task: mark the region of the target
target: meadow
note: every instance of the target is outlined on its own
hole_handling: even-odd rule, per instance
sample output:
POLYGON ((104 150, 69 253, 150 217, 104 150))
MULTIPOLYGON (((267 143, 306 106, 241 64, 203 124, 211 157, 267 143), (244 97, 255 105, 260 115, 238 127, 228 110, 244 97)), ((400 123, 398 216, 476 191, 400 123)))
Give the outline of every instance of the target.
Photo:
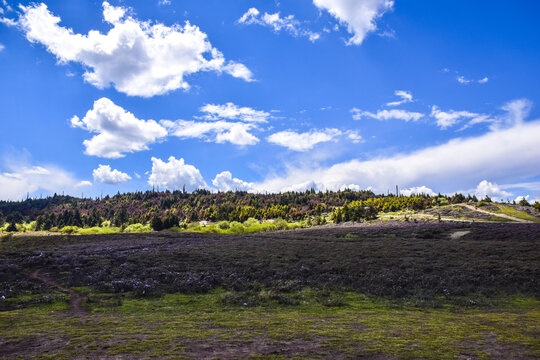
POLYGON ((391 221, 317 226, 305 229, 236 234, 181 232, 153 232, 133 234, 60 235, 3 237, 0 246, 0 272, 2 299, 0 303, 0 352, 4 358, 30 357, 43 358, 281 358, 464 359, 534 359, 540 356, 539 248, 540 224, 391 221))

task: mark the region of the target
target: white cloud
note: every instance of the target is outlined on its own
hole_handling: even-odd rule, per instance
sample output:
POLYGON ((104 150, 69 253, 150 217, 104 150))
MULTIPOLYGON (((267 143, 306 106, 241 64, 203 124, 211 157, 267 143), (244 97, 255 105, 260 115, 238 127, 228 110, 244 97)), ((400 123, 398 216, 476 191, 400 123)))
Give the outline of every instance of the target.
POLYGON ((77 188, 91 186, 93 185, 92 182, 85 180, 83 181, 78 182, 75 186, 77 188))
POLYGON ((117 170, 116 169, 112 170, 111 169, 110 165, 102 165, 100 164, 97 169, 93 169, 93 176, 94 180, 102 183, 109 184, 118 184, 125 183, 132 178, 127 174, 117 170))
POLYGON ((11 200, 16 201, 20 200, 29 193, 31 194, 39 190, 45 191, 49 193, 57 192, 74 193, 77 187, 81 182, 75 178, 72 174, 54 165, 13 165, 8 166, 8 171, 0 172, 0 200, 11 200))
POLYGON ((503 189, 511 189, 516 188, 525 189, 529 191, 540 191, 540 181, 534 182, 528 182, 514 183, 499 185, 503 189))
POLYGON ((463 76, 457 76, 457 78, 456 78, 459 83, 464 84, 468 84, 472 82, 473 81, 468 79, 463 76))
POLYGON ((483 123, 490 123, 490 129, 495 130, 515 126, 523 123, 525 118, 529 115, 532 107, 532 101, 523 98, 510 101, 500 108, 506 113, 493 117, 489 115, 470 112, 468 111, 453 111, 455 110, 443 111, 436 106, 432 106, 431 116, 437 120, 437 124, 442 130, 464 121, 462 120, 468 120, 466 124, 459 130, 463 130, 476 124, 483 123))
POLYGON ((242 180, 237 178, 233 178, 231 172, 227 171, 223 171, 215 177, 212 181, 212 183, 217 189, 225 191, 248 191, 253 189, 253 183, 246 182, 242 180))
POLYGON ((416 121, 423 117, 424 115, 420 113, 397 109, 386 110, 380 110, 375 113, 370 112, 361 110, 357 108, 351 109, 352 116, 354 120, 360 120, 364 117, 370 117, 379 120, 384 120, 395 119, 407 121, 416 121))
POLYGON ((466 127, 479 123, 484 122, 489 122, 493 121, 488 115, 484 114, 480 114, 467 111, 453 111, 455 110, 444 111, 440 110, 435 104, 432 108, 431 115, 436 121, 438 126, 442 129, 446 129, 460 122, 465 119, 470 119, 466 127))
POLYGON ((201 188, 208 188, 208 187, 199 170, 192 165, 185 164, 183 157, 177 160, 174 156, 170 156, 167 163, 158 158, 152 157, 152 170, 148 182, 152 186, 154 185, 171 190, 180 189, 185 186, 187 191, 192 191, 201 188))
POLYGON ((43 3, 20 7, 22 11, 18 23, 30 42, 43 44, 49 52, 55 55, 61 63, 76 62, 85 66, 84 80, 99 88, 106 88, 112 83, 117 90, 129 95, 147 97, 163 94, 180 88, 188 89, 189 85, 183 77, 202 71, 225 72, 248 81, 252 81, 252 73, 242 64, 225 60, 224 55, 212 46, 204 32, 187 21, 184 26, 176 24, 169 27, 157 22, 140 21, 128 15, 131 9, 113 6, 103 1, 103 20, 113 27, 106 33, 93 30, 86 35, 74 33, 72 29, 57 25, 62 19, 53 15, 43 3))
POLYGON ((4 50, 5 48, 5 46, 4 45, 0 43, 0 52, 4 50))
POLYGON ((83 143, 86 148, 85 153, 91 155, 107 158, 117 158, 124 157, 125 153, 146 150, 148 149, 148 144, 152 144, 167 135, 167 130, 151 119, 147 121, 137 119, 133 114, 116 105, 110 100, 104 97, 94 102, 93 109, 89 110, 81 121, 76 115, 71 120, 72 127, 78 127, 98 135, 93 136, 90 140, 85 140, 83 143))
POLYGON ((2 23, 7 26, 15 26, 17 25, 17 21, 14 20, 9 18, 2 17, 1 19, 0 17, 0 23, 2 23))
POLYGON ((475 194, 479 199, 483 199, 487 196, 495 200, 500 200, 513 194, 503 190, 495 183, 490 182, 486 180, 482 180, 478 185, 476 189, 475 194))
POLYGON ((312 149, 315 145, 319 143, 331 141, 343 133, 337 129, 325 129, 323 130, 313 130, 309 132, 299 133, 291 131, 283 131, 272 134, 266 139, 271 143, 285 147, 291 150, 303 152, 312 149))
POLYGON ((359 135, 358 131, 348 130, 350 131, 346 131, 345 133, 348 139, 350 140, 354 143, 359 143, 364 142, 364 140, 361 135, 359 135))
POLYGON ((513 200, 517 203, 518 203, 523 200, 529 201, 530 197, 530 195, 526 195, 524 196, 518 196, 513 200))
POLYGON ((385 105, 387 106, 397 106, 402 104, 411 102, 413 101, 413 97, 411 92, 402 90, 396 90, 394 94, 402 99, 399 101, 389 102, 385 105))
POLYGON ((406 189, 404 189, 400 190, 400 194, 406 196, 410 196, 414 194, 416 195, 425 194, 430 196, 434 196, 437 195, 433 190, 425 186, 422 186, 418 187, 413 187, 406 189))
POLYGON ((483 77, 482 79, 476 80, 469 79, 464 76, 460 75, 459 74, 456 78, 456 79, 460 84, 464 84, 464 85, 476 82, 476 83, 483 84, 487 83, 489 80, 489 78, 487 77, 483 77))
POLYGON ((477 81, 478 83, 483 84, 487 83, 489 80, 489 78, 487 77, 485 77, 477 81))
POLYGON ((483 179, 493 179, 501 182, 517 178, 530 178, 540 175, 540 170, 537 165, 540 161, 540 148, 537 143, 540 136, 540 121, 536 120, 502 130, 493 131, 477 137, 462 139, 458 138, 441 145, 425 148, 411 153, 399 154, 389 157, 366 160, 353 160, 336 164, 329 167, 321 167, 308 162, 301 166, 293 166, 289 165, 285 174, 278 174, 254 185, 258 191, 284 191, 298 185, 314 181, 319 189, 337 190, 344 184, 357 184, 362 187, 373 186, 375 191, 385 191, 389 188, 394 188, 396 184, 405 189, 421 182, 427 187, 440 189, 441 192, 450 191, 461 188, 471 188, 483 179))
POLYGON ((376 20, 386 12, 392 9, 394 4, 394 0, 313 0, 315 6, 321 9, 326 10, 342 24, 346 25, 349 33, 353 35, 347 42, 348 45, 360 45, 368 33, 375 31, 377 29, 376 20))
POLYGON ((342 185, 339 189, 340 191, 349 190, 355 191, 359 191, 363 190, 360 185, 354 184, 351 184, 347 185, 342 185))
POLYGON ((255 8, 250 8, 237 22, 240 24, 250 25, 255 24, 272 28, 274 32, 278 33, 283 30, 289 32, 292 36, 297 37, 301 36, 306 37, 313 42, 320 38, 320 34, 311 31, 302 27, 302 25, 292 14, 281 18, 279 12, 272 14, 265 13, 261 14, 259 10, 255 8))
POLYGON ((164 120, 160 123, 168 129, 170 135, 176 136, 183 139, 192 138, 204 139, 208 141, 213 141, 219 143, 229 142, 235 145, 243 146, 250 145, 256 145, 260 140, 249 132, 249 131, 255 128, 256 125, 237 122, 218 121, 212 122, 203 122, 180 120, 174 121, 164 120))
POLYGON ((499 117, 495 125, 497 127, 505 127, 523 124, 524 120, 528 117, 532 108, 532 102, 527 99, 523 98, 511 101, 505 104, 501 109, 507 112, 505 115, 499 117))
POLYGON ((165 5, 169 5, 171 4, 171 0, 159 0, 158 3, 158 5, 162 6, 165 5))
POLYGON ((258 110, 248 107, 241 107, 234 104, 230 102, 221 105, 207 104, 200 108, 200 112, 207 113, 200 118, 207 120, 217 120, 222 119, 243 121, 244 122, 256 122, 265 123, 271 115, 267 112, 258 110))

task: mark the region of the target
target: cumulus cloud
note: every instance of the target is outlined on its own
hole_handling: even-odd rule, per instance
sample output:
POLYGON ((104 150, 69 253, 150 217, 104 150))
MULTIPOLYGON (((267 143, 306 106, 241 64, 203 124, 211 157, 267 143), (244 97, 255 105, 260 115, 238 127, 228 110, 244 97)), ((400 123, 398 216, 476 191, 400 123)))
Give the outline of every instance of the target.
POLYGON ((285 147, 291 150, 303 152, 312 149, 317 144, 334 140, 338 136, 343 134, 339 129, 324 129, 322 130, 312 130, 309 132, 299 133, 292 131, 283 131, 272 134, 266 139, 271 143, 285 147))
POLYGON ((237 178, 233 178, 231 172, 227 171, 223 171, 215 177, 212 181, 212 183, 217 189, 225 191, 248 191, 253 190, 253 183, 246 182, 242 180, 237 178))
POLYGON ((127 174, 117 170, 116 169, 112 170, 111 169, 110 165, 102 165, 100 164, 97 169, 93 169, 93 176, 94 180, 102 183, 109 184, 116 184, 125 183, 132 178, 127 174))
POLYGON ((28 165, 12 164, 8 166, 8 170, 0 173, 0 200, 20 200, 29 193, 31 194, 39 190, 49 193, 57 192, 74 193, 77 187, 84 183, 76 179, 71 173, 53 165, 28 165))
POLYGON ((211 104, 207 104, 200 108, 201 112, 205 113, 201 118, 207 120, 221 120, 219 119, 236 120, 246 122, 256 122, 263 123, 267 122, 271 115, 267 112, 247 107, 241 107, 234 104, 234 103, 229 102, 221 105, 211 104))
POLYGON ((508 192, 503 190, 495 183, 490 182, 486 180, 482 180, 478 185, 476 189, 475 194, 478 198, 482 199, 488 196, 493 199, 501 200, 505 197, 511 196, 512 194, 508 192))
POLYGON ((320 38, 320 34, 309 30, 303 27, 301 23, 292 15, 281 17, 279 12, 272 14, 266 13, 262 14, 257 8, 251 8, 236 22, 240 24, 250 25, 254 24, 272 28, 274 32, 278 33, 282 31, 286 31, 295 37, 306 37, 313 42, 320 38))
POLYGON ((359 191, 363 190, 360 185, 354 184, 350 184, 346 185, 342 185, 339 189, 341 191, 350 190, 355 191, 359 191))
POLYGON ((406 196, 410 196, 414 194, 416 195, 425 194, 430 196, 434 196, 437 195, 433 190, 425 186, 422 186, 418 187, 413 187, 406 189, 404 189, 400 190, 400 194, 406 196))
POLYGON ((517 178, 530 178, 540 175, 540 171, 537 165, 540 161, 540 148, 537 143, 540 136, 540 121, 529 121, 511 128, 489 132, 480 136, 468 138, 456 138, 444 144, 425 148, 414 152, 367 160, 353 160, 336 164, 329 167, 316 166, 309 164, 298 166, 289 165, 285 173, 269 177, 264 181, 253 185, 260 191, 285 191, 299 185, 314 181, 319 189, 337 190, 344 184, 357 184, 362 187, 373 186, 375 191, 385 191, 398 185, 404 189, 422 182, 427 187, 440 189, 439 191, 453 191, 458 188, 470 188, 483 179, 493 179, 499 182, 517 178))
POLYGON ((514 200, 515 202, 519 204, 522 200, 529 201, 530 197, 530 195, 526 195, 524 196, 517 196, 514 200))
POLYGON ((385 105, 388 106, 397 106, 402 104, 411 102, 413 101, 413 97, 411 92, 402 90, 396 90, 394 94, 402 99, 398 101, 389 102, 385 105))
POLYGON ((138 119, 131 113, 116 105, 109 99, 104 97, 94 102, 93 108, 87 112, 85 116, 81 120, 78 116, 74 116, 71 120, 72 127, 80 128, 97 134, 90 139, 83 142, 86 154, 106 158, 117 158, 124 157, 126 153, 148 150, 148 144, 152 144, 167 135, 167 130, 156 122, 152 120, 147 121, 138 119))
POLYGON ((99 88, 105 88, 111 84, 119 91, 128 95, 147 97, 163 94, 176 89, 188 89, 189 85, 184 78, 188 75, 202 71, 224 72, 247 81, 252 81, 252 73, 245 65, 232 61, 226 61, 222 53, 212 46, 204 32, 187 21, 183 26, 177 24, 169 27, 164 24, 138 20, 130 16, 128 8, 111 6, 108 2, 103 2, 103 19, 112 27, 106 34, 93 29, 87 34, 77 34, 70 28, 59 26, 61 19, 50 12, 44 3, 20 6, 22 12, 17 23, 30 42, 43 44, 48 51, 56 56, 60 63, 77 62, 85 67, 84 79, 89 83, 99 88))
POLYGON ((364 117, 368 117, 373 118, 379 120, 384 120, 395 119, 407 121, 416 121, 425 116, 421 113, 397 109, 386 110, 380 110, 375 113, 370 112, 355 108, 351 109, 352 116, 354 120, 360 120, 364 117))
POLYGON ((375 31, 377 29, 376 20, 382 16, 386 12, 392 9, 394 4, 394 0, 313 0, 315 6, 322 10, 326 10, 342 24, 346 26, 349 33, 353 35, 347 42, 348 45, 360 45, 366 37, 368 33, 375 31))
POLYGON ((151 158, 152 162, 152 168, 148 182, 151 186, 160 186, 158 187, 171 190, 180 189, 184 186, 188 192, 201 188, 208 188, 208 187, 199 170, 194 165, 185 164, 183 157, 177 160, 174 156, 170 156, 167 162, 154 157, 151 158))
POLYGON ((254 145, 258 143, 259 139, 250 133, 249 131, 255 128, 254 124, 249 124, 237 122, 218 121, 212 122, 204 122, 180 120, 174 121, 164 120, 159 123, 168 129, 170 135, 178 137, 182 139, 194 138, 221 143, 228 142, 232 144, 241 146, 254 145))

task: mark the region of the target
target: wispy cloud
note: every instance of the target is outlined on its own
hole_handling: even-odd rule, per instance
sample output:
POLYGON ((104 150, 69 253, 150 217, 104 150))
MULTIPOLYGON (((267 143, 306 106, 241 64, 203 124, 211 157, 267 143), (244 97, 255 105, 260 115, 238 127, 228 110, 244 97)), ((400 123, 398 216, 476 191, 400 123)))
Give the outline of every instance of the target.
POLYGON ((306 37, 313 42, 320 38, 320 34, 303 27, 302 23, 295 18, 294 15, 290 15, 283 17, 281 17, 279 12, 272 14, 266 13, 262 14, 257 8, 251 8, 236 22, 240 24, 249 25, 254 24, 269 27, 275 32, 278 33, 282 31, 285 31, 295 37, 306 37))
POLYGON ((320 130, 312 130, 308 132, 300 133, 292 131, 283 131, 272 134, 266 139, 271 143, 285 147, 290 150, 303 152, 311 149, 316 145, 320 143, 332 141, 338 136, 342 135, 341 131, 337 129, 324 129, 320 130))
POLYGON ((401 98, 401 100, 386 103, 386 106, 397 106, 403 104, 408 103, 413 101, 413 97, 411 91, 398 90, 393 93, 397 96, 401 98))
POLYGON ((397 109, 385 110, 387 109, 376 111, 378 112, 374 113, 356 108, 350 109, 350 111, 354 120, 360 120, 363 118, 367 117, 379 120, 387 120, 394 119, 408 121, 417 121, 424 116, 422 113, 403 110, 397 109))

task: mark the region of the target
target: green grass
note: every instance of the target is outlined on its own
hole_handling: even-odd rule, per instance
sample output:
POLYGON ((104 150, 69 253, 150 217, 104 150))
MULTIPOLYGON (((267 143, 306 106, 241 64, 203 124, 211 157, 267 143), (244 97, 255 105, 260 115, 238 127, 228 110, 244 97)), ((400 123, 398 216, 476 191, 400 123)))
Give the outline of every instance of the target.
POLYGON ((540 302, 532 298, 514 298, 506 306, 496 309, 460 309, 450 306, 439 309, 426 309, 392 306, 382 300, 355 293, 340 293, 343 303, 339 306, 325 306, 311 289, 301 294, 288 294, 302 298, 301 302, 294 306, 269 303, 263 306, 226 305, 223 300, 228 294, 220 289, 207 294, 169 294, 159 298, 141 299, 124 296, 119 306, 111 306, 108 302, 109 294, 94 294, 94 300, 87 305, 90 313, 71 317, 65 303, 56 302, 13 311, 0 312, 0 339, 11 342, 48 341, 58 344, 56 348, 33 354, 38 357, 54 356, 67 358, 79 356, 212 357, 204 349, 209 346, 222 351, 247 351, 238 353, 239 357, 258 356, 265 358, 278 349, 286 357, 298 356, 306 358, 333 357, 342 354, 354 357, 376 354, 386 354, 400 358, 453 359, 461 355, 488 359, 491 345, 533 357, 540 356, 540 302))
POLYGON ((540 223, 540 218, 529 214, 523 211, 518 210, 511 206, 502 204, 495 204, 499 209, 500 212, 507 215, 515 217, 521 219, 535 222, 540 223))

